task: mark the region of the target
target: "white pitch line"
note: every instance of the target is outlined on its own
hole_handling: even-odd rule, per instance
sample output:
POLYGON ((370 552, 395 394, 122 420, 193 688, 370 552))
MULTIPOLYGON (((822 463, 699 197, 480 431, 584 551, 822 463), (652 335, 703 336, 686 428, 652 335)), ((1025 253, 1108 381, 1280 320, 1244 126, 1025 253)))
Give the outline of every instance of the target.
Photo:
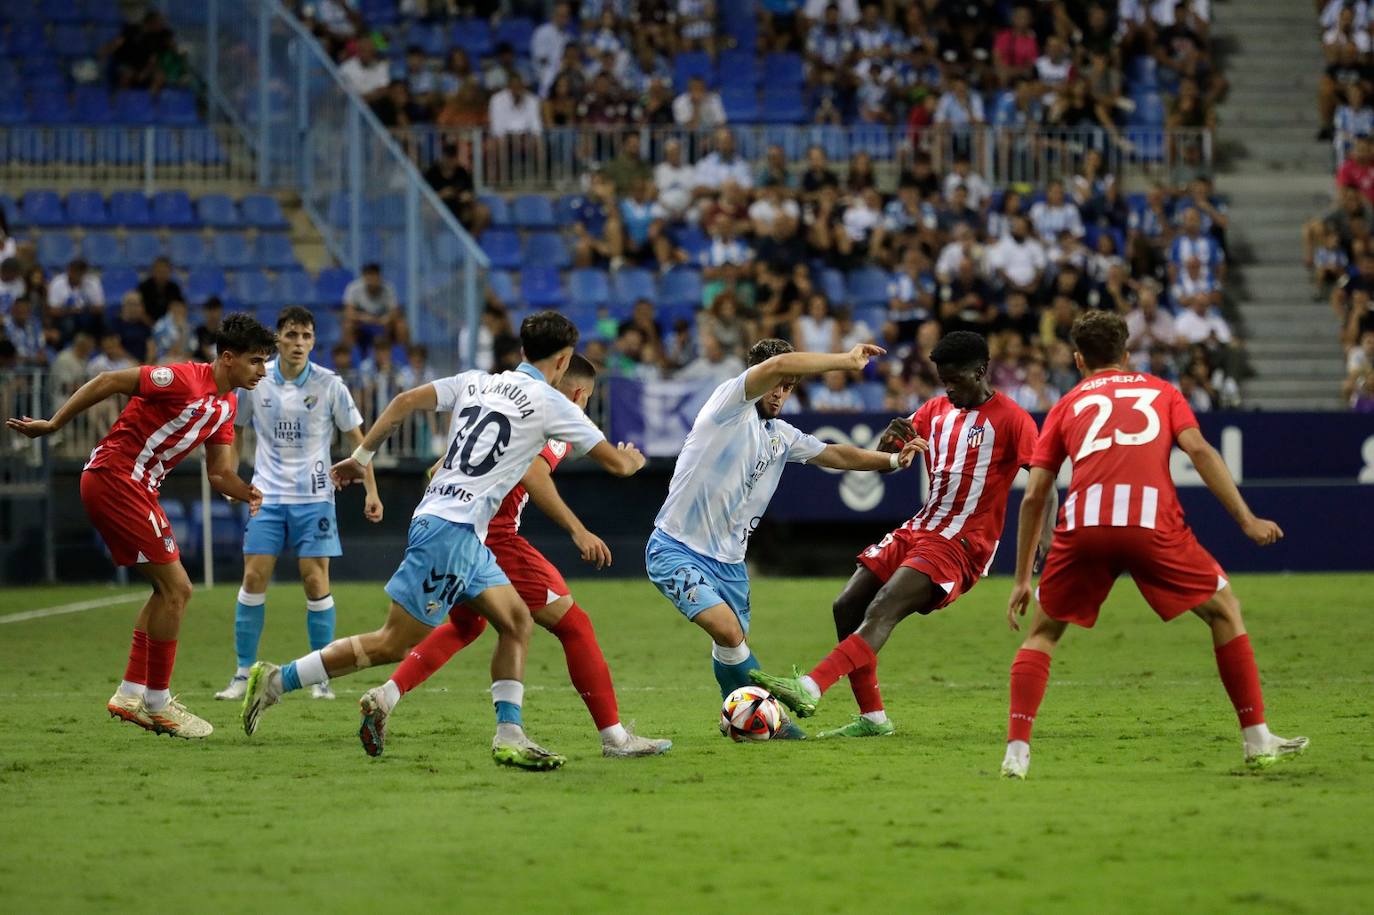
POLYGON ((149 592, 132 593, 70 603, 0 616, 0 624, 14 623, 80 612, 93 609, 121 604, 145 601, 149 592))

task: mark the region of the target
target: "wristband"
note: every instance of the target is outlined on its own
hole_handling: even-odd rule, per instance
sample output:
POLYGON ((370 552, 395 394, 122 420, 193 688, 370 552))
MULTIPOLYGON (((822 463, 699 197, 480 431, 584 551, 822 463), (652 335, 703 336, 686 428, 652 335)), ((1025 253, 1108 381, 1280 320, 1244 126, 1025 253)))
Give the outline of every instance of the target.
POLYGON ((899 469, 900 465, 900 457, 899 453, 892 453, 890 456, 890 469, 895 470, 899 469))
POLYGON ((369 466, 376 452, 365 449, 361 444, 354 451, 351 456, 355 460, 363 467, 369 466))

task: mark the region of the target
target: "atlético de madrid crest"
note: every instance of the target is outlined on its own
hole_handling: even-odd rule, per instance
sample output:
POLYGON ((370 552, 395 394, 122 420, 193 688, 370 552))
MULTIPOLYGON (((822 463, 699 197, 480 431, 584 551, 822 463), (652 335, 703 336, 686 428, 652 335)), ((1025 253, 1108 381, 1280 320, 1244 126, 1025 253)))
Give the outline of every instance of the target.
POLYGON ((970 428, 967 434, 967 447, 972 448, 980 447, 984 439, 985 427, 980 425, 970 428))

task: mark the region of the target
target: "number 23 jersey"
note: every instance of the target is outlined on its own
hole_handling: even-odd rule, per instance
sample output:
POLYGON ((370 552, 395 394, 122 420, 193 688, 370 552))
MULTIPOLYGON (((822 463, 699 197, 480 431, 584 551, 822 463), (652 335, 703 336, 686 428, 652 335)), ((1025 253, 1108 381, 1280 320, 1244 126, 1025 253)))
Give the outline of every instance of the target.
POLYGON ((484 542, 490 522, 507 493, 520 482, 533 460, 552 438, 566 443, 575 455, 583 454, 605 439, 602 433, 577 406, 545 382, 534 367, 523 364, 519 369, 496 374, 474 370, 432 382, 438 398, 437 411, 453 413, 445 455, 413 515, 434 515, 456 523, 471 524, 484 542))
POLYGON ((1186 527, 1169 468, 1170 452, 1180 432, 1199 425, 1186 400, 1172 385, 1156 377, 1136 372, 1102 372, 1087 378, 1056 403, 1047 416, 1031 464, 1057 474, 1066 457, 1072 461, 1072 478, 1056 529, 1064 531, 1097 526, 1137 527, 1173 533, 1186 527))

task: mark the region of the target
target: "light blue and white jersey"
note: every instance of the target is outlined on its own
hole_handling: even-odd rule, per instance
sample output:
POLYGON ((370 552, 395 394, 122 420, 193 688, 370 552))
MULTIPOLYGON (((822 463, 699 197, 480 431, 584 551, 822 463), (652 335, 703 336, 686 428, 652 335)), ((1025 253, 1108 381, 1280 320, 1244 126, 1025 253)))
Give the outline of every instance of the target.
POLYGON ((766 511, 787 462, 805 463, 823 451, 826 444, 780 419, 762 420, 754 406, 760 397, 747 398, 745 388, 745 372, 718 386, 697 415, 678 458, 667 498, 654 522, 657 529, 699 553, 725 563, 743 563, 750 536, 766 511))
POLYGON ((334 488, 328 476, 334 432, 360 428, 363 419, 339 375, 310 361, 296 379, 284 379, 277 359, 268 363, 266 377, 252 390, 239 390, 236 425, 252 425, 256 441, 253 485, 263 492, 265 504, 301 504, 334 501, 334 488))
POLYGON ((438 397, 437 411, 452 413, 446 453, 413 515, 434 515, 455 523, 471 525, 484 542, 490 521, 508 492, 518 484, 548 440, 555 439, 567 443, 575 454, 584 454, 606 438, 582 410, 547 383, 539 369, 525 362, 518 369, 497 374, 473 370, 432 382, 438 397))

